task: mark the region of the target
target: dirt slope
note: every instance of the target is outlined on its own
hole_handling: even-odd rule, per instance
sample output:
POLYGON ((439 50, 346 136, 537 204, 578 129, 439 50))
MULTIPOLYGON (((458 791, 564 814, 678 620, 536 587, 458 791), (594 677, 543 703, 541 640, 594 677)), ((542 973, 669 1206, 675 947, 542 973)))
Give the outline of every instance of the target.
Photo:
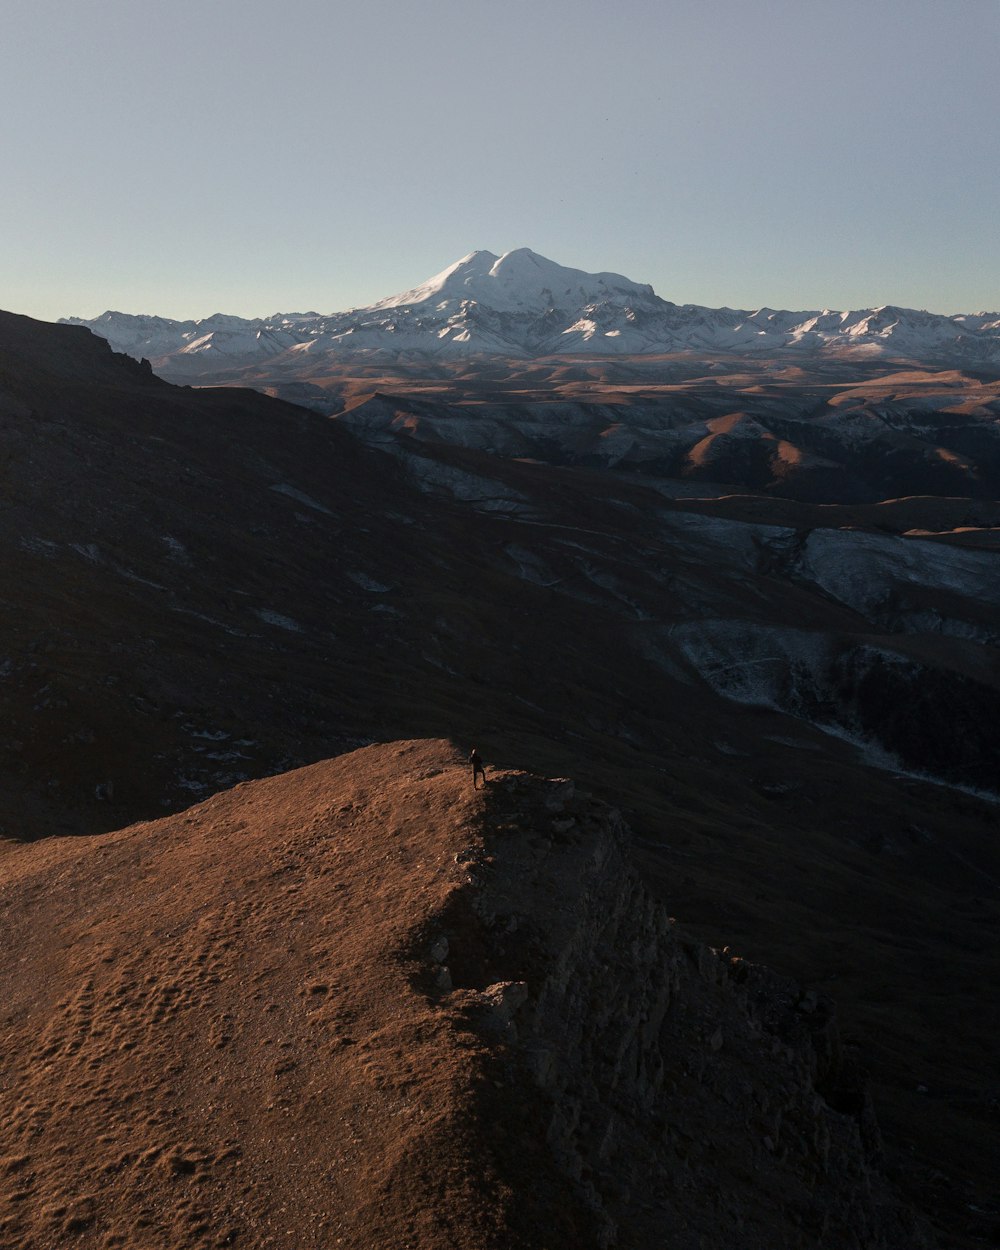
MULTIPOLYGON (((0 1135, 0 1246, 30 1250, 67 1245, 149 1247, 246 1245, 257 1247, 479 1247, 522 1244, 512 1223, 530 1221, 531 1196, 519 1195, 516 1217, 481 1139, 470 1135, 470 1090, 483 1080, 489 1050, 460 1028, 460 1011, 433 1007, 411 982, 428 925, 467 878, 456 857, 480 822, 482 801, 447 743, 373 748, 218 796, 180 816, 98 837, 54 840, 10 850, 0 860, 4 962, 0 977, 3 1047, 0 1135)), ((557 1241, 571 1234, 572 1211, 555 1218, 557 1241)))
POLYGON ((629 866, 620 815, 564 782, 498 769, 478 792, 456 747, 440 740, 374 746, 279 777, 242 785, 180 815, 103 835, 6 848, 0 859, 0 932, 10 956, 0 972, 3 1069, 0 1073, 0 1248, 50 1250, 59 1247, 343 1247, 371 1250, 593 1250, 612 1247, 770 1250, 891 1250, 928 1245, 922 1223, 881 1174, 878 1131, 857 1062, 843 1049, 828 1000, 681 936, 629 866))

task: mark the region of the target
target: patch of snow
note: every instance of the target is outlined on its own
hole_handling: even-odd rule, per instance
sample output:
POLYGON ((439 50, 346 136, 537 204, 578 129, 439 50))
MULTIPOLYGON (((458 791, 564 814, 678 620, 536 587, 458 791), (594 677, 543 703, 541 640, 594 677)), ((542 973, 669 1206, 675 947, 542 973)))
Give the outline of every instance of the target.
POLYGON ((527 502, 523 495, 499 482, 444 463, 422 456, 408 458, 407 467, 420 486, 444 490, 457 499, 471 503, 481 510, 507 510, 511 504, 523 504, 527 502))
MULTIPOLYGON (((857 748, 864 762, 871 767, 900 776, 947 789, 961 792, 993 804, 1000 804, 1000 794, 983 790, 957 782, 947 780, 926 772, 907 768, 899 758, 871 739, 831 722, 811 721, 815 728, 829 736, 845 742, 857 748)), ((950 848, 946 848, 956 858, 973 867, 968 860, 950 848)))
POLYGON ((782 697, 789 671, 799 666, 814 671, 829 657, 830 644, 826 637, 813 632, 767 627, 744 621, 716 620, 677 625, 670 635, 687 660, 716 693, 736 702, 786 711, 782 697))
POLYGON ((128 580, 164 592, 167 588, 163 585, 141 576, 123 566, 118 565, 114 565, 114 571, 128 580))
POLYGON ((216 627, 233 636, 242 637, 248 636, 244 631, 237 629, 197 611, 177 604, 170 604, 170 610, 179 614, 187 615, 216 627))
POLYGON ((517 566, 519 576, 524 580, 543 587, 555 587, 564 580, 560 577, 555 576, 547 564, 537 554, 515 544, 507 544, 504 548, 505 552, 517 566))
POLYGON ((268 487, 272 491, 284 495, 293 499, 318 512, 332 516, 331 510, 313 499, 305 493, 286 483, 277 483, 268 487))
POLYGON ((896 536, 822 529, 811 531, 805 546, 799 571, 835 598, 859 611, 870 611, 883 606, 890 588, 899 584, 954 592, 969 599, 1000 606, 1000 554, 984 550, 958 548, 896 536))
POLYGON ((346 576, 357 585, 363 589, 372 593, 383 594, 391 592, 394 588, 380 582, 359 571, 347 571, 346 576))
POLYGON ((53 556, 58 550, 58 544, 51 541, 32 536, 22 536, 19 541, 20 547, 24 550, 49 557, 53 556))
POLYGON ((194 794, 203 794, 209 790, 210 786, 208 782, 202 781, 182 775, 176 779, 175 783, 176 787, 194 794))
POLYGON ((190 559, 188 551, 180 541, 169 535, 162 535, 162 541, 167 546, 168 558, 172 559, 179 563, 184 564, 190 563, 190 559))
POLYGON ((290 632, 302 632, 302 626, 292 618, 268 609, 255 609, 255 614, 266 623, 290 632))
POLYGON ((586 578, 593 584, 606 591, 616 600, 628 608, 639 620, 651 620, 651 616, 623 591, 618 578, 586 561, 577 561, 578 565, 586 578))

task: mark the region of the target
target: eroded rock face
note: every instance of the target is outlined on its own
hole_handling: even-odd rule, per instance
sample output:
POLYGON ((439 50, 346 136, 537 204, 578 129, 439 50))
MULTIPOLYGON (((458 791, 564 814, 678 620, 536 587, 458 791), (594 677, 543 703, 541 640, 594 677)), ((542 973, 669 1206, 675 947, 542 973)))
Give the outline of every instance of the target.
POLYGON ((929 1244, 912 1213, 896 1198, 879 1170, 880 1138, 861 1070, 839 1038, 832 1002, 784 977, 680 937, 665 909, 645 891, 627 860, 627 832, 619 813, 574 791, 572 784, 510 773, 490 786, 486 835, 479 855, 467 851, 471 906, 481 928, 478 955, 453 969, 456 996, 467 996, 471 1027, 502 1042, 521 1082, 541 1103, 547 1141, 559 1168, 592 1212, 601 1245, 609 1247, 917 1247, 929 1244))
POLYGON ((735 702, 777 709, 858 746, 873 766, 908 770, 974 791, 996 794, 995 748, 991 738, 982 734, 982 725, 995 723, 1000 704, 993 649, 969 644, 943 642, 935 655, 901 634, 873 637, 769 626, 750 621, 706 620, 677 627, 671 636, 685 658, 714 691, 735 702))

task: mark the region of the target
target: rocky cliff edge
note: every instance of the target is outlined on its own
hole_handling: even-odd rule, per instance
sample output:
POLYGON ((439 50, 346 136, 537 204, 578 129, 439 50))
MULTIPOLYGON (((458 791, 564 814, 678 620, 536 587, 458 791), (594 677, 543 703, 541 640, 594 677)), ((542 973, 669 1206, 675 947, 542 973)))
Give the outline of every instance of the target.
POLYGON ((0 927, 8 955, 0 971, 0 1246, 31 1250, 59 1247, 212 1247, 585 1250, 589 1247, 902 1249, 928 1244, 879 1171, 879 1136, 857 1064, 840 1043, 830 1003, 776 975, 685 939, 630 868, 622 817, 565 781, 497 770, 477 792, 461 755, 446 741, 382 745, 222 793, 180 815, 95 837, 0 845, 0 927))

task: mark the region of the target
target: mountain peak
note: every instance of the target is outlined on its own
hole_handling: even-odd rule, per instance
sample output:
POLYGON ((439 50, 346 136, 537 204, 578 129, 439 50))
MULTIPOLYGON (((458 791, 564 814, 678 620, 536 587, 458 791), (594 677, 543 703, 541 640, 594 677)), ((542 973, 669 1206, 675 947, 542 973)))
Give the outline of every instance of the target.
POLYGON ((492 272, 506 268, 533 266, 537 268, 563 268, 555 263, 526 247, 509 250, 496 260, 492 272))
POLYGON ((469 300, 494 311, 540 313, 552 308, 574 307, 602 301, 612 292, 635 298, 650 298, 653 294, 651 286, 634 282, 622 275, 604 272, 594 274, 561 265, 523 246, 498 256, 487 250, 475 250, 418 286, 372 305, 373 309, 458 302, 469 300))
POLYGON ((373 310, 415 304, 426 304, 432 301, 451 298, 463 298, 463 289, 489 274, 493 265, 501 259, 495 254, 485 250, 474 250, 417 286, 401 293, 383 299, 370 306, 373 310))

